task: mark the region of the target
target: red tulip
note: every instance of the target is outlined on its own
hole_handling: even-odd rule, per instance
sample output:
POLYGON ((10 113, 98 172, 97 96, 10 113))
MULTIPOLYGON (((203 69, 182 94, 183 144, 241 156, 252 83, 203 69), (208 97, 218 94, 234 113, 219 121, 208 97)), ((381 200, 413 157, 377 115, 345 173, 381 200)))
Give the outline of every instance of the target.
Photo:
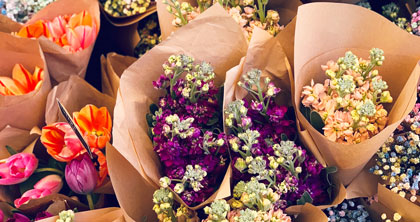
POLYGON ((41 141, 43 145, 47 148, 47 152, 55 159, 62 162, 68 162, 83 153, 85 150, 74 132, 68 123, 61 122, 55 123, 51 125, 46 126, 42 128, 41 141))

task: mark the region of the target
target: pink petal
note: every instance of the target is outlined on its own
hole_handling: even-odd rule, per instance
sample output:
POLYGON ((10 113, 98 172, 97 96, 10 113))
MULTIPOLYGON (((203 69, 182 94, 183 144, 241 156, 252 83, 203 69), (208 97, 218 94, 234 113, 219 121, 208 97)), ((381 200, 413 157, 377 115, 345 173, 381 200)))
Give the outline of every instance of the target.
POLYGON ((49 190, 52 194, 57 193, 60 191, 63 185, 63 183, 61 177, 57 175, 53 174, 51 175, 49 175, 43 178, 34 185, 34 188, 40 190, 49 190))

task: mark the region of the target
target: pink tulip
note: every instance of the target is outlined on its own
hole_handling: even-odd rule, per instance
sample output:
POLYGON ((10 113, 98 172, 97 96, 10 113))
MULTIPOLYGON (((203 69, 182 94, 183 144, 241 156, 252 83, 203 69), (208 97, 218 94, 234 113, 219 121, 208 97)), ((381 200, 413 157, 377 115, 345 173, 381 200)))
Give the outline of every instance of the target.
POLYGON ((61 37, 66 31, 66 27, 67 23, 66 19, 62 16, 57 16, 59 17, 55 17, 52 21, 46 23, 46 25, 50 32, 51 36, 52 37, 54 41, 61 38, 61 37))
POLYGON ((94 24, 91 28, 91 26, 78 26, 73 29, 69 28, 66 33, 69 46, 68 46, 70 51, 75 52, 82 50, 88 47, 92 44, 93 44, 96 38, 96 27, 94 24))
POLYGON ((2 210, 0 208, 0 222, 3 222, 4 218, 4 214, 2 210))
POLYGON ((73 160, 66 166, 65 173, 65 178, 67 183, 72 191, 79 194, 88 194, 92 192, 96 186, 98 179, 98 173, 94 166, 92 161, 86 153, 85 154, 73 160))
POLYGON ((24 193, 21 198, 16 199, 14 202, 15 206, 18 208, 22 205, 27 203, 32 199, 37 199, 53 194, 58 193, 61 189, 63 185, 62 178, 57 175, 53 174, 45 177, 39 181, 34 185, 34 189, 29 190, 24 193))
POLYGON ((38 160, 34 154, 28 153, 19 153, 9 157, 4 163, 4 161, 0 163, 0 185, 12 185, 24 182, 26 180, 31 176, 36 169, 38 165, 38 160))

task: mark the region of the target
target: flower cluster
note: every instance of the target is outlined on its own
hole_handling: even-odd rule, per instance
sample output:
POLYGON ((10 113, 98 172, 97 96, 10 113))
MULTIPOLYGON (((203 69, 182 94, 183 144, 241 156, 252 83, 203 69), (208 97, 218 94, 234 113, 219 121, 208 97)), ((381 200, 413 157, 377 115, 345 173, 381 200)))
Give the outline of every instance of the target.
POLYGON ((274 100, 275 96, 280 92, 280 89, 275 87, 269 78, 265 78, 261 84, 261 70, 253 69, 246 74, 238 84, 249 92, 251 100, 244 99, 235 101, 229 104, 225 110, 225 122, 232 132, 229 136, 229 142, 232 152, 233 179, 236 181, 248 181, 252 176, 260 181, 264 181, 270 187, 280 192, 281 200, 277 201, 279 206, 283 209, 292 204, 294 204, 306 193, 310 194, 315 203, 322 203, 327 199, 326 192, 324 192, 325 186, 320 176, 322 165, 318 163, 314 157, 306 153, 306 151, 289 139, 295 137, 294 121, 286 119, 287 107, 277 105, 274 100))
POLYGON ((164 3, 168 5, 167 9, 175 17, 172 24, 177 27, 185 25, 215 3, 218 3, 223 6, 234 19, 242 28, 248 40, 251 38, 254 27, 258 27, 267 31, 272 35, 275 35, 281 31, 284 27, 279 25, 280 17, 278 12, 273 10, 266 10, 267 1, 261 0, 254 1, 254 0, 237 1, 221 0, 216 1, 202 0, 197 0, 198 7, 193 7, 190 3, 186 2, 181 3, 177 0, 165 0, 164 3))
POLYGON ((103 5, 105 11, 111 15, 115 17, 126 16, 130 16, 143 13, 146 12, 147 8, 150 6, 151 0, 100 0, 103 5))
POLYGON ((324 211, 328 217, 328 221, 332 222, 349 221, 360 221, 369 222, 373 221, 369 218, 369 214, 364 205, 358 204, 357 198, 356 200, 345 200, 341 204, 331 207, 330 207, 325 210, 324 211))
POLYGON ((50 21, 39 20, 31 24, 23 26, 16 34, 18 36, 28 38, 37 38, 44 36, 70 52, 74 53, 82 50, 94 44, 97 34, 97 25, 94 19, 87 11, 83 11, 77 14, 59 16, 50 21))
POLYGON ((44 77, 44 72, 42 68, 36 67, 33 74, 32 74, 20 64, 16 64, 12 71, 12 78, 3 76, 0 76, 0 95, 21 95, 29 93, 40 88, 42 84, 44 77))
POLYGON ((368 0, 363 0, 359 2, 356 4, 360 6, 371 10, 372 8, 368 0))
POLYGON ((207 219, 203 222, 220 222, 224 221, 235 222, 269 222, 273 221, 284 222, 291 222, 291 217, 285 214, 276 204, 280 197, 280 195, 265 184, 258 182, 255 178, 247 182, 240 181, 234 188, 233 198, 230 205, 224 200, 217 200, 210 205, 204 208, 205 213, 209 215, 207 219))
POLYGON ((418 35, 420 35, 420 9, 417 10, 417 11, 412 14, 411 19, 411 26, 413 34, 418 35))
POLYGON ((94 156, 97 160, 97 164, 95 167, 91 159, 87 156, 87 152, 68 123, 60 122, 49 125, 42 128, 41 138, 41 142, 45 147, 48 153, 51 157, 60 162, 66 162, 65 173, 66 181, 69 186, 75 193, 86 194, 92 192, 94 188, 101 186, 108 174, 108 169, 105 156, 102 150, 111 138, 111 134, 112 122, 111 117, 106 107, 97 108, 95 105, 87 105, 78 112, 73 113, 74 122, 77 125, 88 144, 94 156))
POLYGON ((196 205, 202 202, 214 192, 221 180, 227 167, 228 153, 228 145, 226 136, 222 131, 222 115, 221 108, 220 87, 215 86, 214 80, 215 74, 211 65, 205 62, 198 64, 194 63, 194 59, 186 55, 174 55, 169 57, 168 61, 163 65, 164 73, 158 80, 153 83, 156 88, 165 90, 166 94, 160 98, 157 105, 152 105, 153 109, 147 117, 155 150, 163 164, 163 169, 166 177, 161 180, 164 184, 177 192, 185 203, 190 206, 196 205), (181 78, 182 74, 186 78, 181 78))
POLYGON ((381 66, 384 60, 383 51, 380 49, 374 48, 370 50, 370 61, 359 59, 350 51, 346 52, 344 57, 339 58, 337 62, 330 61, 322 67, 328 77, 323 84, 319 83, 315 84, 312 79, 311 85, 304 86, 301 94, 303 106, 309 108, 320 115, 325 125, 322 129, 325 136, 332 141, 345 144, 350 144, 359 143, 370 138, 378 133, 386 126, 388 118, 388 113, 384 108, 382 103, 390 103, 394 100, 387 89, 388 85, 374 68, 377 66, 381 66))
POLYGON ((419 136, 420 132, 420 104, 416 104, 415 108, 412 111, 397 128, 393 135, 389 137, 385 143, 377 153, 375 158, 377 163, 370 170, 373 174, 381 176, 382 179, 388 188, 411 201, 416 202, 419 192, 420 170, 419 166, 420 162, 419 154, 420 152, 420 140, 419 136))
POLYGON ((58 222, 73 222, 74 220, 75 214, 73 210, 64 210, 59 213, 59 218, 55 221, 58 222))
POLYGON ((44 8, 49 4, 55 1, 56 0, 27 0, 23 1, 9 0, 1 0, 0 3, 0 8, 4 8, 1 14, 3 14, 17 22, 22 23, 26 23, 27 21, 31 19, 31 17, 39 11, 44 8))
POLYGON ((395 213, 391 216, 393 217, 388 218, 388 215, 385 213, 384 212, 381 216, 382 221, 387 222, 396 222, 401 221, 402 217, 399 213, 395 213))
POLYGON ((398 16, 400 9, 398 5, 397 5, 393 2, 390 3, 382 6, 382 14, 387 18, 394 23, 399 27, 402 29, 406 30, 407 32, 412 33, 412 27, 409 21, 404 17, 400 17, 398 16))
POLYGON ((185 221, 190 222, 197 221, 192 219, 196 218, 196 213, 183 206, 179 206, 175 211, 175 204, 173 197, 173 193, 169 189, 165 188, 160 188, 154 192, 153 197, 153 202, 154 204, 153 209, 157 215, 158 220, 164 222, 168 222, 185 221))
POLYGON ((135 49, 135 53, 139 58, 155 46, 161 42, 160 30, 157 16, 158 15, 154 14, 147 17, 147 22, 144 23, 146 24, 139 24, 139 28, 138 31, 140 38, 140 40, 135 49))

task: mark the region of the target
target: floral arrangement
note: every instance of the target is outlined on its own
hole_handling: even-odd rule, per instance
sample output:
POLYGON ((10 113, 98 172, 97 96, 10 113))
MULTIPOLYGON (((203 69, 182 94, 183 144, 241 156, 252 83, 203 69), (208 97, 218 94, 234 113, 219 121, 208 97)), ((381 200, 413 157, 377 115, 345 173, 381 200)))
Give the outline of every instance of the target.
POLYGON ((411 202, 416 202, 419 194, 420 168, 419 169, 420 160, 419 155, 420 151, 419 147, 420 141, 419 135, 420 131, 420 105, 418 102, 412 111, 396 129, 393 135, 391 135, 375 156, 375 165, 370 170, 370 172, 381 177, 387 188, 398 194, 402 197, 408 198, 411 202))
POLYGON ((186 2, 181 3, 176 0, 165 0, 164 3, 168 5, 167 10, 175 16, 172 24, 177 27, 183 26, 203 12, 213 4, 218 3, 223 6, 234 19, 242 28, 247 39, 250 41, 254 27, 258 27, 269 32, 271 35, 275 35, 281 31, 284 27, 279 25, 280 17, 277 11, 273 10, 266 10, 267 1, 261 0, 253 1, 255 0, 235 1, 227 1, 223 0, 215 1, 197 0, 198 7, 193 7, 190 3, 186 2))
POLYGON ((9 95, 23 95, 31 92, 40 88, 42 84, 44 77, 44 73, 43 69, 36 66, 33 74, 30 73, 24 66, 20 64, 16 64, 13 68, 12 73, 12 78, 3 76, 0 76, 0 95, 8 96, 9 95))
MULTIPOLYGON (((274 221, 283 222, 290 222, 292 221, 291 217, 285 214, 276 204, 280 196, 265 184, 259 182, 254 178, 248 182, 241 181, 235 186, 232 200, 227 201, 223 199, 216 200, 204 208, 204 213, 208 215, 202 222, 220 222, 224 221, 229 222, 257 221, 268 222, 274 221)), ((162 188, 154 192, 153 199, 155 204, 153 209, 158 216, 159 221, 199 221, 199 220, 196 214, 182 206, 174 210, 174 203, 172 193, 168 189, 162 188)))
POLYGON ((171 55, 163 66, 164 72, 157 81, 153 82, 154 88, 164 90, 165 95, 159 98, 159 102, 151 107, 151 114, 146 115, 150 128, 150 135, 153 141, 154 149, 162 162, 163 170, 165 177, 161 178, 162 187, 169 187, 175 191, 188 206, 194 206, 201 203, 211 195, 216 189, 226 171, 229 162, 228 157, 228 147, 226 135, 222 131, 223 127, 221 107, 223 90, 214 83, 215 74, 211 65, 205 62, 198 64, 194 62, 194 58, 186 55, 171 55))
POLYGON ((391 21, 393 22, 402 29, 406 30, 407 32, 412 33, 412 28, 409 21, 404 17, 400 17, 398 16, 400 9, 400 7, 393 2, 390 3, 382 6, 382 14, 391 21))
POLYGON ((151 4, 151 0, 101 0, 100 2, 102 3, 105 11, 111 15, 115 17, 128 16, 144 13, 150 5, 151 4))
POLYGON ((356 4, 360 6, 371 10, 372 8, 369 1, 367 0, 363 0, 359 2, 356 4))
MULTIPOLYGON (((59 122, 43 127, 40 140, 43 146, 36 146, 33 151, 27 150, 17 153, 12 147, 6 146, 11 156, 6 159, 0 161, 0 185, 18 185, 22 193, 20 197, 14 200, 13 204, 17 209, 18 212, 22 205, 28 204, 30 200, 39 199, 53 194, 57 194, 61 192, 65 194, 75 194, 86 195, 89 206, 92 210, 94 207, 94 202, 92 196, 94 189, 100 187, 103 183, 108 174, 106 159, 102 150, 107 142, 112 138, 110 133, 112 125, 110 114, 105 107, 99 109, 93 105, 87 105, 78 112, 73 113, 74 121, 88 143, 94 158, 90 158, 82 144, 68 123, 59 122), (41 154, 46 151, 47 155, 41 154)), ((36 218, 52 216, 44 212, 38 212, 40 213, 36 218)), ((26 217, 24 214, 16 213, 12 216, 16 221, 20 221, 14 217, 26 217)))
POLYGON ((322 165, 318 163, 314 157, 310 155, 293 141, 287 138, 295 138, 294 121, 287 119, 287 107, 277 105, 274 98, 281 90, 275 87, 269 78, 261 79, 261 70, 253 69, 243 77, 243 81, 239 81, 238 85, 248 91, 250 99, 237 100, 227 105, 225 110, 226 124, 230 130, 229 141, 231 150, 234 181, 249 181, 252 177, 267 184, 269 188, 273 188, 280 198, 276 203, 281 209, 306 201, 317 204, 327 202, 329 197, 327 193, 328 185, 323 182, 321 175, 322 165))
POLYGON ((135 49, 135 53, 139 58, 155 46, 161 42, 161 34, 158 21, 157 14, 154 14, 147 17, 146 20, 145 24, 139 24, 139 28, 138 31, 140 38, 140 40, 135 49))
POLYGON ((26 38, 38 38, 43 36, 72 53, 75 53, 83 50, 94 44, 97 34, 97 24, 88 11, 83 11, 77 14, 60 16, 59 16, 50 21, 39 20, 31 24, 23 26, 15 35, 26 38))
POLYGON ((51 3, 55 1, 53 0, 27 0, 23 1, 9 0, 1 0, 0 3, 0 8, 2 8, 5 10, 1 13, 3 14, 17 22, 21 23, 25 23, 30 20, 32 16, 42 9, 44 8, 51 3))
POLYGON ((352 199, 350 200, 346 200, 338 205, 325 209, 324 211, 328 217, 328 221, 332 222, 349 221, 358 221, 371 222, 370 216, 368 211, 366 210, 365 206, 359 203, 358 199, 352 199))
POLYGON ((383 108, 383 103, 391 103, 393 99, 387 90, 388 86, 386 82, 375 68, 377 66, 381 66, 385 58, 381 49, 374 48, 370 50, 370 60, 366 60, 359 58, 350 51, 346 52, 344 57, 339 58, 337 62, 330 61, 322 67, 328 77, 323 84, 319 83, 314 84, 313 79, 310 85, 304 86, 301 94, 302 100, 302 104, 301 111, 304 115, 318 131, 322 132, 330 141, 346 144, 352 144, 359 143, 372 137, 378 133, 386 126, 388 118, 388 112, 383 108))

